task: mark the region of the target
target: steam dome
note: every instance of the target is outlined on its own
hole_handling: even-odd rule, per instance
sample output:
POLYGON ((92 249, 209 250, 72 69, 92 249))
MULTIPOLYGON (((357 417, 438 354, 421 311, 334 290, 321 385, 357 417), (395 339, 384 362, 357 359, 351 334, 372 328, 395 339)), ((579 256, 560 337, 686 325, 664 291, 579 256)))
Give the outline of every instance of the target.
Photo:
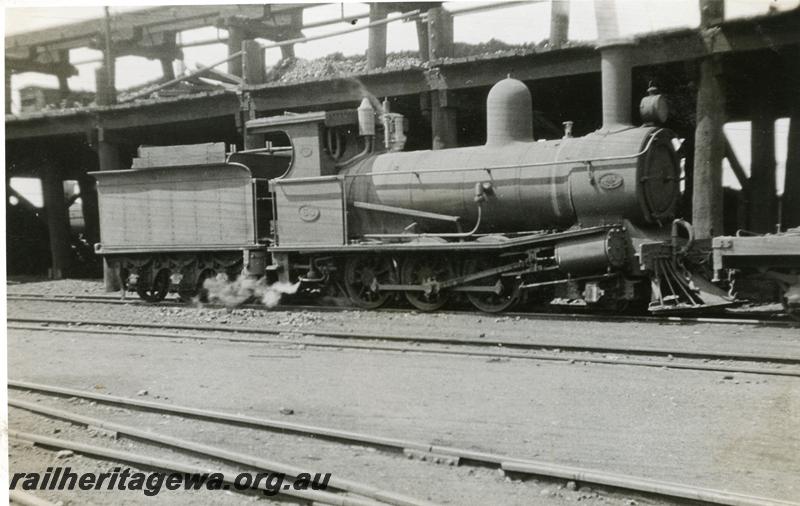
POLYGON ((516 141, 533 142, 532 109, 532 100, 530 92, 523 82, 509 77, 500 81, 492 87, 487 98, 487 145, 501 145, 516 141))

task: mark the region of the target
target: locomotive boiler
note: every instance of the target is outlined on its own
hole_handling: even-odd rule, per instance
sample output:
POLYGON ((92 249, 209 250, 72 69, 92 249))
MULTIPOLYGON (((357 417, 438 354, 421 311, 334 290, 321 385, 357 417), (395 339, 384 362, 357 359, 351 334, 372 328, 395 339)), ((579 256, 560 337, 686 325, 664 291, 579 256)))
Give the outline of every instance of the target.
MULTIPOLYGON (((531 95, 524 83, 510 78, 499 82, 490 91, 487 100, 487 143, 482 146, 431 151, 392 152, 365 159, 341 171, 348 185, 348 205, 365 202, 459 217, 465 223, 477 223, 480 232, 514 232, 599 225, 627 220, 642 225, 665 223, 673 217, 679 193, 679 167, 669 131, 655 127, 610 126, 585 137, 539 142, 533 140, 531 95)), ((376 214, 358 211, 358 231, 366 234, 402 232, 408 220, 395 220, 391 213, 376 214)), ((430 230, 442 229, 429 222, 430 230)))
MULTIPOLYGON (((656 93, 644 98, 640 111, 644 126, 630 125, 630 78, 620 78, 613 69, 625 66, 625 51, 610 47, 603 51, 603 127, 590 135, 543 141, 534 140, 531 94, 524 83, 509 77, 494 85, 487 97, 487 137, 485 145, 432 151, 404 152, 405 118, 365 98, 358 109, 295 114, 249 120, 245 129, 249 141, 265 145, 208 165, 187 163, 183 156, 174 164, 112 174, 98 173, 100 204, 120 191, 114 180, 139 181, 114 203, 118 217, 135 213, 147 223, 165 219, 147 216, 151 205, 125 211, 137 199, 152 204, 159 194, 173 216, 185 217, 178 228, 146 244, 98 244, 98 251, 122 271, 129 288, 154 301, 175 290, 187 297, 202 290, 204 279, 222 272, 298 284, 309 293, 345 293, 358 307, 375 308, 401 296, 419 310, 436 310, 454 298, 465 298, 482 311, 499 312, 522 300, 619 308, 640 301, 654 310, 706 307, 730 302, 724 293, 690 271, 692 227, 675 216, 679 194, 680 169, 671 132, 658 125, 665 119, 664 101, 656 93), (213 222, 195 234, 185 231, 199 214, 213 222), (277 148, 272 142, 281 137, 289 141, 277 148), (183 244, 170 243, 170 238, 184 238, 183 244), (191 183, 192 170, 199 180, 191 183)), ((108 234, 125 243, 124 227, 108 234)))

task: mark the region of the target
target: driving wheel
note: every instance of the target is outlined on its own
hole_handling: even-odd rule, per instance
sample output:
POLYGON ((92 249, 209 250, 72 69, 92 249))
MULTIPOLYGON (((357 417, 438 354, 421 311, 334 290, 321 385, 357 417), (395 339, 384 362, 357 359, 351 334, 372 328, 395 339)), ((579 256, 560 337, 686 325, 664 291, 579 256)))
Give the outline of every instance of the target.
POLYGON ((411 256, 404 261, 401 275, 402 283, 408 285, 423 285, 424 290, 409 290, 404 292, 406 299, 416 308, 423 311, 435 311, 444 306, 450 298, 451 291, 439 289, 438 284, 455 277, 455 270, 447 259, 442 256, 411 256))
POLYGON ((396 284, 395 266, 391 258, 384 256, 361 255, 348 258, 345 267, 344 277, 345 289, 352 303, 359 307, 367 309, 375 309, 382 306, 391 297, 391 292, 377 290, 377 284, 396 284))
MULTIPOLYGON (((516 280, 512 278, 504 278, 498 274, 478 279, 472 282, 467 286, 490 287, 497 290, 492 292, 466 292, 467 298, 473 306, 483 312, 492 313, 501 312, 511 307, 518 301, 519 293, 515 286, 516 280)), ((482 257, 470 259, 465 262, 464 273, 468 275, 500 266, 501 262, 482 257)))

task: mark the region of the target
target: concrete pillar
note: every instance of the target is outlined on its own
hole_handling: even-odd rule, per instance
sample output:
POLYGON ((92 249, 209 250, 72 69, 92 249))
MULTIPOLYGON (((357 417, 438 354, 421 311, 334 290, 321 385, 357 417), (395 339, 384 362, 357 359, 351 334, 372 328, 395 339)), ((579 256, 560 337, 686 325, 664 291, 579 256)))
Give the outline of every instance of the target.
POLYGON ((59 87, 59 95, 61 100, 65 100, 70 96, 70 91, 68 83, 68 79, 66 75, 61 74, 57 75, 59 87))
POLYGON ((438 7, 428 10, 428 38, 429 60, 441 58, 453 57, 453 16, 442 7, 438 7))
MULTIPOLYGON (((265 82, 266 78, 264 59, 264 52, 260 45, 255 40, 247 40, 242 43, 243 58, 243 77, 246 84, 259 84, 265 82)), ((240 120, 241 132, 244 134, 243 145, 245 149, 251 149, 263 147, 263 141, 262 136, 256 135, 247 135, 245 128, 246 121, 255 118, 255 107, 251 98, 250 92, 246 91, 241 96, 240 120)))
POLYGON ((692 204, 694 189, 694 139, 688 136, 682 146, 679 154, 684 157, 684 191, 681 209, 681 216, 692 216, 692 204))
POLYGON ((700 76, 696 110, 697 122, 695 136, 693 192, 692 207, 693 211, 692 220, 697 239, 707 239, 723 233, 722 160, 724 156, 724 137, 722 128, 724 124, 725 104, 720 79, 720 63, 713 57, 707 57, 700 61, 700 76))
POLYGON ((700 0, 699 4, 701 21, 700 25, 703 27, 707 27, 717 25, 724 21, 724 6, 725 0, 700 0))
POLYGON ((5 114, 10 114, 12 105, 12 73, 7 67, 5 70, 5 114))
POLYGON ((776 192, 776 167, 774 133, 774 124, 776 117, 776 105, 775 84, 780 79, 775 79, 779 65, 777 58, 766 56, 760 59, 761 68, 759 73, 753 77, 750 105, 751 129, 751 167, 749 184, 751 201, 757 204, 750 208, 747 229, 762 233, 775 233, 778 220, 778 202, 776 192))
MULTIPOLYGON (((714 55, 699 60, 699 79, 696 112, 696 124, 694 148, 694 165, 692 211, 692 221, 695 232, 696 239, 707 239, 723 233, 723 207, 722 162, 725 152, 725 139, 723 129, 725 118, 725 99, 721 83, 722 67, 721 61, 714 55)), ((700 29, 706 29, 720 21, 724 16, 724 0, 699 0, 701 15, 700 29)))
MULTIPOLYGON (((748 229, 755 232, 766 233, 775 233, 778 219, 777 212, 776 180, 775 171, 776 166, 774 138, 774 119, 768 110, 757 111, 751 122, 751 166, 750 185, 751 199, 758 204, 751 207, 748 229)), ((756 100, 756 104, 763 101, 756 100)))
POLYGON ((286 45, 280 47, 281 51, 282 58, 284 59, 288 59, 295 58, 295 54, 294 45, 286 45))
MULTIPOLYGON (((374 26, 369 28, 367 59, 367 70, 385 67, 386 63, 387 25, 382 25, 374 26)), ((370 23, 382 20, 387 17, 386 9, 378 3, 369 3, 369 19, 370 23)))
MULTIPOLYGON (((65 74, 58 74, 57 76, 59 87, 59 91, 60 97, 63 101, 69 97, 70 91, 68 81, 68 76, 65 74)), ((69 63, 69 50, 63 50, 59 52, 59 61, 65 63, 69 63)))
POLYGON ((550 45, 555 48, 559 48, 568 41, 569 21, 569 0, 551 0, 550 40, 550 45))
MULTIPOLYGON (((228 27, 228 38, 227 42, 228 46, 228 55, 241 51, 244 38, 243 30, 241 28, 233 27, 228 27)), ((228 73, 241 77, 242 75, 242 58, 236 58, 228 62, 228 73)))
POLYGON ((90 176, 84 174, 79 179, 80 195, 85 226, 85 237, 87 242, 93 245, 100 241, 99 232, 98 199, 95 184, 95 180, 90 176))
MULTIPOLYGON (((287 40, 294 38, 298 38, 303 36, 302 32, 303 22, 303 14, 302 10, 296 10, 291 15, 291 30, 282 37, 287 40)), ((294 44, 280 47, 282 59, 290 59, 295 58, 295 53, 294 44)))
POLYGON ((619 37, 619 29, 617 17, 616 3, 615 0, 594 0, 594 6, 596 22, 596 27, 599 41, 614 39, 619 37))
POLYGON ((431 93, 431 116, 432 138, 432 149, 436 150, 457 147, 457 110, 454 105, 451 93, 444 90, 436 90, 431 93))
POLYGON ((781 207, 782 213, 781 220, 783 229, 796 227, 800 227, 800 114, 796 114, 791 117, 788 134, 788 145, 786 164, 784 190, 781 207))
POLYGON ((50 275, 51 279, 63 279, 69 274, 71 256, 68 211, 66 206, 61 168, 58 164, 50 162, 43 164, 41 177, 43 197, 48 229, 51 255, 51 266, 50 275))
POLYGON ((784 191, 781 204, 781 223, 783 229, 800 227, 800 46, 795 46, 786 50, 782 56, 784 77, 788 89, 790 122, 788 134, 786 165, 784 184, 784 191))
MULTIPOLYGON (((103 134, 101 130, 97 150, 100 171, 120 170, 123 169, 120 151, 118 146, 103 139, 103 134)), ((103 267, 105 290, 108 292, 118 291, 122 288, 118 273, 108 265, 107 261, 104 260, 103 267)))
POLYGON ((264 82, 266 78, 265 75, 264 52, 260 45, 255 40, 244 40, 241 48, 244 53, 242 57, 242 76, 247 84, 259 84, 264 82))
POLYGON ((114 88, 107 69, 104 65, 95 70, 96 92, 96 103, 99 105, 110 105, 116 103, 116 91, 114 88))
POLYGON ((170 80, 175 78, 175 74, 173 66, 173 60, 170 58, 161 58, 160 61, 162 69, 162 75, 165 81, 170 80))
POLYGON ((125 168, 122 164, 122 158, 119 147, 118 145, 101 139, 98 143, 97 147, 99 170, 106 171, 121 170, 125 168))
POLYGON ((418 42, 418 47, 419 57, 421 61, 428 61, 429 57, 429 41, 428 24, 420 20, 416 20, 416 30, 418 42))

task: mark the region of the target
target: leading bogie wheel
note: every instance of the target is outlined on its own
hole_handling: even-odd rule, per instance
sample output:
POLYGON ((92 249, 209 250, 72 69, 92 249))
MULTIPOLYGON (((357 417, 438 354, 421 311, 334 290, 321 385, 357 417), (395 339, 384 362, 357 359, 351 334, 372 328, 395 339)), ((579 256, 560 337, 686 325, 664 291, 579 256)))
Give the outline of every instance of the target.
POLYGON ((451 295, 449 290, 439 288, 438 284, 455 277, 456 271, 446 257, 435 255, 427 256, 410 256, 404 261, 401 274, 402 285, 423 285, 424 290, 408 290, 404 292, 406 299, 416 308, 422 311, 434 311, 443 307, 448 301, 451 295))
MULTIPOLYGON (((170 282, 170 273, 169 269, 163 268, 158 271, 155 276, 151 285, 147 286, 142 285, 141 283, 137 284, 137 293, 142 299, 148 302, 160 302, 165 298, 169 290, 170 282)), ((143 276, 140 276, 140 281, 143 276)))
POLYGON ((387 256, 360 255, 348 258, 345 265, 344 278, 344 286, 348 296, 353 304, 359 307, 367 309, 375 309, 384 305, 391 296, 391 292, 378 290, 378 284, 396 284, 396 270, 393 260, 387 256))

